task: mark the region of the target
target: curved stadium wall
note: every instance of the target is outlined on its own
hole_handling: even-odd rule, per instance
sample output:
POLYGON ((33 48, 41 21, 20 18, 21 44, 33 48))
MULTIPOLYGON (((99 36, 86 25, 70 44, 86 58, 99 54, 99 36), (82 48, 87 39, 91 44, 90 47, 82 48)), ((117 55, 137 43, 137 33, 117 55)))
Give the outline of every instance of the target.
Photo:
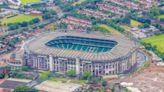
POLYGON ((88 34, 82 33, 78 33, 72 32, 68 33, 52 32, 54 33, 50 33, 42 34, 42 35, 28 41, 25 46, 25 51, 23 59, 26 64, 32 68, 42 70, 47 70, 64 73, 71 69, 76 70, 77 75, 78 74, 83 74, 84 71, 90 71, 94 76, 109 75, 120 74, 125 73, 131 70, 136 64, 136 51, 137 51, 134 43, 125 37, 117 37, 113 36, 107 37, 102 34, 97 35, 97 34, 92 33, 88 34))

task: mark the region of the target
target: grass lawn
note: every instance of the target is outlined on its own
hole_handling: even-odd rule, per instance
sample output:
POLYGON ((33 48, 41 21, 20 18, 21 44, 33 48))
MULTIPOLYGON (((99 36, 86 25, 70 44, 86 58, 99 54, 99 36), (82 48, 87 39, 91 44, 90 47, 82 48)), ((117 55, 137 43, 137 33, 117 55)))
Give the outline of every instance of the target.
POLYGON ((87 81, 85 80, 71 80, 70 82, 72 83, 79 84, 83 85, 87 83, 87 81))
POLYGON ((3 19, 1 20, 1 24, 6 24, 20 22, 27 21, 27 22, 33 19, 39 17, 37 18, 42 19, 42 17, 41 16, 37 16, 25 15, 17 15, 19 16, 10 17, 12 18, 3 19))
POLYGON ((80 0, 78 1, 74 3, 73 2, 73 6, 78 5, 76 4, 81 4, 83 2, 87 0, 80 0))
POLYGON ((51 81, 58 82, 59 81, 66 82, 70 79, 66 78, 50 78, 49 80, 51 81))
POLYGON ((41 73, 39 73, 39 78, 43 80, 45 80, 49 78, 47 77, 51 74, 50 73, 49 71, 45 71, 41 73))
POLYGON ((164 15, 160 15, 159 17, 158 15, 158 19, 164 19, 164 15))
POLYGON ((120 25, 121 27, 128 31, 132 28, 126 25, 120 25))
POLYGON ((156 46, 158 51, 164 53, 164 34, 157 36, 155 36, 151 37, 142 39, 142 41, 146 43, 150 43, 152 46, 156 46))
POLYGON ((122 35, 122 34, 113 28, 109 26, 102 24, 100 25, 99 26, 104 28, 108 30, 108 31, 112 33, 112 35, 114 35, 118 36, 122 35))
POLYGON ((56 82, 62 81, 60 82, 68 82, 72 83, 79 84, 83 85, 86 84, 87 81, 85 80, 74 80, 67 78, 51 78, 48 80, 56 82))
POLYGON ((141 23, 135 20, 131 20, 130 22, 132 23, 130 23, 132 27, 139 27, 137 26, 141 25, 141 23))
POLYGON ((24 5, 28 4, 41 2, 41 0, 21 0, 22 5, 24 5))

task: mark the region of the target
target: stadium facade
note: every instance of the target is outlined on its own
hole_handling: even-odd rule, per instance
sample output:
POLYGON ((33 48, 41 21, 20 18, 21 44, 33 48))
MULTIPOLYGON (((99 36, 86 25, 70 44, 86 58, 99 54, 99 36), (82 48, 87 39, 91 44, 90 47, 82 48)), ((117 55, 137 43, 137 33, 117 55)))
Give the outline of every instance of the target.
POLYGON ((110 75, 121 74, 126 72, 133 68, 136 65, 137 61, 137 54, 136 56, 137 49, 134 43, 127 38, 123 36, 106 36, 100 33, 88 33, 90 34, 85 33, 69 32, 70 33, 50 32, 52 33, 47 33, 41 34, 41 35, 27 41, 25 47, 25 51, 23 59, 26 65, 30 66, 32 68, 42 70, 46 70, 64 73, 71 69, 75 69, 77 74, 81 74, 85 71, 91 71, 92 75, 98 76, 105 75, 110 75))

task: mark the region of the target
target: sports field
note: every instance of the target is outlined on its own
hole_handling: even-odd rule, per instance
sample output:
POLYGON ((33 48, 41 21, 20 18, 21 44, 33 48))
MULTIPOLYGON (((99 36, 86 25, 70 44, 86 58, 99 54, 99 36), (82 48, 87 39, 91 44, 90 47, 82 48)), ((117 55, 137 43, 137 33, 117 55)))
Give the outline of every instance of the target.
POLYGON ((23 5, 35 3, 41 2, 41 0, 21 0, 21 4, 23 5))
POLYGON ((148 38, 144 38, 142 41, 146 43, 150 43, 152 46, 156 46, 158 51, 163 53, 164 51, 164 34, 162 34, 162 35, 150 37, 148 38))
POLYGON ((158 15, 158 19, 164 19, 164 15, 160 15, 159 17, 158 15))
POLYGON ((42 19, 41 16, 37 16, 25 15, 17 15, 19 16, 10 17, 12 18, 3 19, 1 20, 1 24, 5 24, 14 23, 26 21, 27 22, 33 19, 39 17, 37 18, 42 19))
POLYGON ((135 20, 131 20, 130 23, 132 27, 139 27, 137 26, 141 25, 141 23, 135 20))
POLYGON ((104 28, 108 30, 108 31, 112 33, 112 35, 119 36, 123 35, 122 34, 113 28, 109 26, 103 24, 99 25, 99 26, 104 28))

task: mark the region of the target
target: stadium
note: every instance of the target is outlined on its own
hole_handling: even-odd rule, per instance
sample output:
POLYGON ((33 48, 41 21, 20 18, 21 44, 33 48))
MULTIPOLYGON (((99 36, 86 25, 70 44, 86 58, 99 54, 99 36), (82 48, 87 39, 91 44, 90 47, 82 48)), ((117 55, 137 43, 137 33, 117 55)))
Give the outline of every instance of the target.
POLYGON ((56 72, 65 73, 69 70, 71 69, 75 70, 77 74, 83 74, 84 71, 89 71, 95 76, 108 75, 123 74, 127 72, 133 68, 136 65, 137 61, 137 57, 136 55, 137 49, 134 43, 134 42, 123 36, 120 37, 111 35, 107 36, 101 33, 87 33, 69 32, 65 33, 61 32, 50 32, 52 33, 47 33, 41 34, 38 36, 27 41, 24 48, 25 48, 23 59, 26 65, 30 66, 32 68, 42 70, 47 70, 56 72))

